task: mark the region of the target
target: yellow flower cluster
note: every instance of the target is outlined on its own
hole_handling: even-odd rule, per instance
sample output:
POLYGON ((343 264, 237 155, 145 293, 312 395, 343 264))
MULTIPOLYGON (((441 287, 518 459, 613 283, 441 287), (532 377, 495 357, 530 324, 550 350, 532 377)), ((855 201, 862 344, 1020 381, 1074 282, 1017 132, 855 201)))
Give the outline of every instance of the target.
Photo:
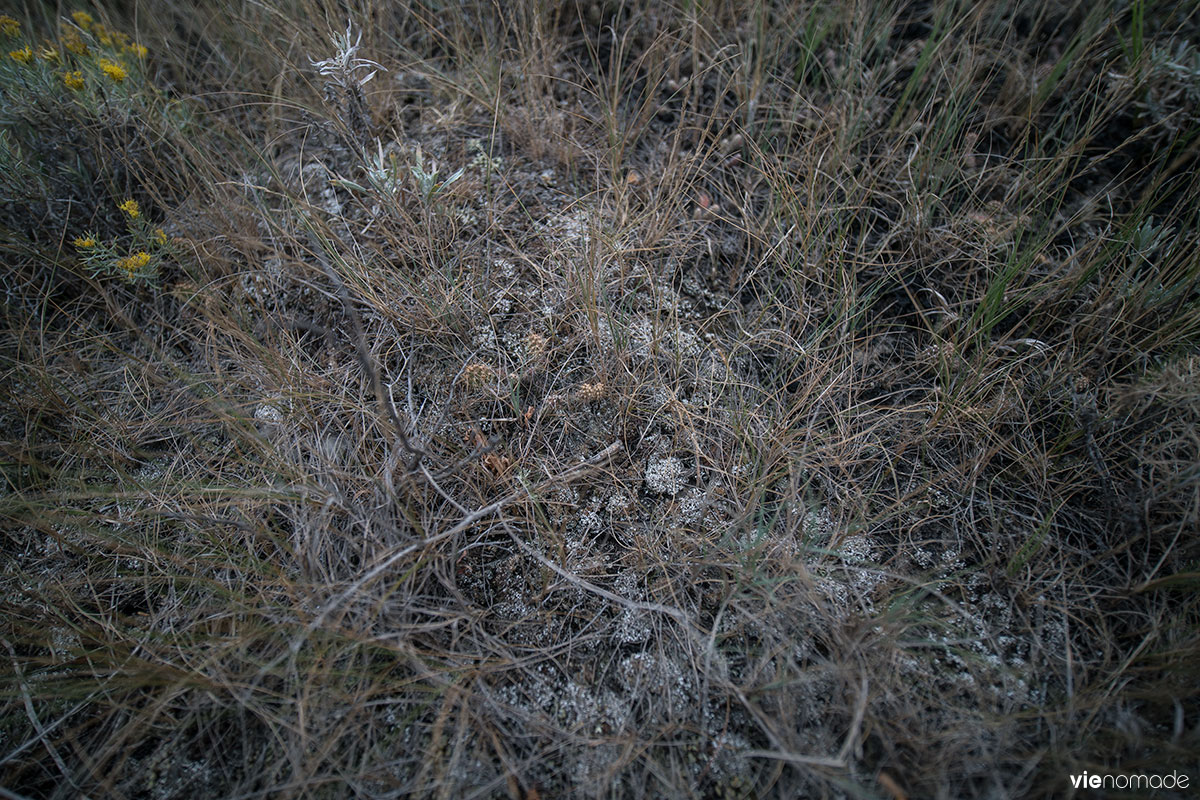
POLYGON ((64 84, 70 89, 77 91, 82 90, 85 85, 84 79, 81 71, 71 71, 63 74, 62 79, 64 84))
POLYGON ((122 65, 109 59, 100 59, 99 64, 102 71, 111 79, 117 83, 123 82, 127 76, 127 71, 122 65))
POLYGON ((138 218, 140 214, 139 206, 136 200, 128 199, 118 206, 118 208, 123 211, 132 219, 138 218))
POLYGON ((117 266, 126 273, 127 277, 132 278, 134 274, 143 268, 150 262, 151 258, 150 254, 144 251, 137 251, 118 261, 117 266))
POLYGON ((67 30, 62 37, 63 46, 69 51, 79 56, 86 56, 90 54, 90 49, 75 30, 67 30))
MULTIPOLYGON (((147 58, 149 50, 143 45, 133 41, 129 35, 119 31, 109 30, 84 11, 75 11, 71 15, 76 27, 65 27, 61 32, 61 40, 59 46, 47 40, 36 52, 30 45, 8 51, 9 59, 24 65, 32 64, 38 57, 48 62, 62 64, 62 49, 79 57, 90 56, 92 52, 82 32, 103 46, 117 52, 129 53, 137 59, 147 58)), ((99 68, 115 83, 123 83, 129 75, 127 66, 117 59, 101 58, 98 63, 99 68)), ((8 15, 0 15, 0 36, 12 38, 19 36, 21 28, 19 21, 8 15)), ((65 84, 75 89, 71 82, 64 79, 65 84)))
POLYGON ((91 236, 77 237, 73 242, 74 246, 79 249, 89 249, 96 246, 96 240, 91 236))

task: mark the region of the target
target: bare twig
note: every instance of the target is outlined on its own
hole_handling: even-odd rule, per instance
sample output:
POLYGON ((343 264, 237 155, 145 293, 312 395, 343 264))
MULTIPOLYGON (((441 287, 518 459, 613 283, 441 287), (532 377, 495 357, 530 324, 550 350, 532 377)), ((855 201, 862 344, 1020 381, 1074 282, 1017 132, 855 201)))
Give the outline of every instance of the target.
POLYGON ((321 241, 319 246, 312 249, 328 278, 334 283, 344 309, 353 326, 354 342, 358 359, 363 370, 368 377, 379 409, 392 425, 395 434, 400 446, 409 457, 405 471, 412 472, 425 455, 424 451, 413 443, 393 404, 389 400, 367 345, 364 325, 345 284, 325 255, 332 252, 321 241))

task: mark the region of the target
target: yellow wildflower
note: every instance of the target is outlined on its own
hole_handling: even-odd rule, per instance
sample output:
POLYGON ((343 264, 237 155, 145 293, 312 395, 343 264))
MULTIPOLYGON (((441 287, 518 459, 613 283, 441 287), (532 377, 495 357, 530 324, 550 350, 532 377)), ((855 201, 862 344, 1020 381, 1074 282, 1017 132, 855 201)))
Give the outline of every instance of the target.
POLYGON ((101 44, 105 46, 111 46, 113 42, 110 31, 101 24, 97 24, 91 31, 101 44))
POLYGON ((31 47, 29 46, 23 47, 25 48, 10 51, 9 54, 10 58, 19 63, 26 64, 30 64, 34 59, 34 55, 31 47))
POLYGON ((6 15, 0 15, 0 33, 7 37, 16 37, 19 33, 20 27, 20 23, 15 19, 6 15))
POLYGON ((56 63, 60 63, 61 59, 61 54, 55 45, 47 41, 40 50, 40 55, 43 60, 56 63))
POLYGON ((128 199, 118 206, 120 210, 124 211, 131 219, 135 219, 139 217, 140 211, 137 201, 132 199, 128 199))
POLYGON ((75 30, 68 30, 62 35, 63 46, 70 52, 80 56, 86 56, 90 54, 90 49, 75 30))
POLYGON ((89 30, 94 21, 92 16, 86 12, 82 11, 76 11, 71 15, 75 22, 84 30, 89 30))
POLYGON ((77 91, 82 90, 85 85, 84 79, 81 71, 71 71, 63 74, 62 79, 64 84, 70 89, 77 91))
POLYGON ((145 58, 148 54, 148 49, 144 46, 138 43, 133 43, 125 46, 125 50, 134 54, 138 58, 145 58))
POLYGON ((165 246, 168 242, 168 238, 165 232, 162 228, 157 228, 155 231, 155 241, 160 245, 165 246))
POLYGON ((117 266, 126 273, 127 278, 132 278, 136 273, 147 265, 151 261, 151 256, 146 251, 137 251, 129 256, 119 260, 117 266))
POLYGON ((99 64, 102 71, 111 78, 114 82, 119 83, 123 82, 127 76, 127 72, 121 64, 107 59, 100 59, 99 64))
POLYGON ((96 244, 96 240, 91 236, 86 236, 82 237, 78 237, 73 241, 74 247, 81 249, 88 249, 94 247, 96 244))
POLYGON ((123 32, 119 31, 108 31, 114 45, 120 48, 127 48, 130 40, 129 36, 123 32))

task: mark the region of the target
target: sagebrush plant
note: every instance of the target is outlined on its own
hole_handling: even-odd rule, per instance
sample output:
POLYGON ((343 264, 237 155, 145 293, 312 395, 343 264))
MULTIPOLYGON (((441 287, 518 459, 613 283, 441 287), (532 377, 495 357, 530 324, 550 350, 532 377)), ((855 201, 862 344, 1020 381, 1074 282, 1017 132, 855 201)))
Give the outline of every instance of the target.
POLYGON ((202 2, 195 10, 141 0, 134 20, 68 15, 48 26, 63 63, 48 62, 31 22, 4 19, 4 178, 38 209, 2 251, 20 276, 73 270, 90 290, 71 296, 44 279, 6 284, 0 352, 0 609, 0 786, 21 797, 706 797, 1061 797, 1075 774, 1186 772, 1200 782, 1200 603, 1196 592, 1200 544, 1200 192, 1190 67, 1198 20, 1183 4, 1000 2, 453 3, 202 2), (146 53, 116 46, 113 29, 136 30, 146 53), (117 119, 162 138, 121 138, 117 119))

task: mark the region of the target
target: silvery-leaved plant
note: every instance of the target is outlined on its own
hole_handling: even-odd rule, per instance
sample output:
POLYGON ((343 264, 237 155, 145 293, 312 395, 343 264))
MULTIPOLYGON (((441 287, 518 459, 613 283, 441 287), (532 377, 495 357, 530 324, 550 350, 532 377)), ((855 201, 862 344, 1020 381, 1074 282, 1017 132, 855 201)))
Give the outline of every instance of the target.
POLYGON ((381 140, 376 139, 377 148, 374 154, 364 154, 364 169, 368 187, 356 182, 340 176, 330 179, 332 183, 348 189, 363 193, 373 190, 378 194, 388 198, 400 192, 402 188, 402 167, 393 150, 386 153, 381 140))
POLYGON ((374 61, 356 56, 361 44, 362 34, 360 30, 352 43, 352 23, 348 22, 345 34, 336 34, 331 37, 336 50, 335 56, 321 61, 310 59, 310 63, 325 77, 330 78, 333 83, 343 89, 360 88, 364 86, 381 70, 387 70, 374 61), (373 69, 364 78, 355 73, 368 69, 373 69))
POLYGON ((377 139, 377 154, 368 160, 366 166, 366 174, 371 185, 379 192, 386 195, 395 195, 401 188, 401 168, 394 152, 390 152, 385 155, 384 149, 381 141, 377 139))
POLYGON ((411 169, 418 191, 423 200, 428 203, 464 175, 466 168, 460 168, 443 180, 438 182, 438 164, 432 159, 428 169, 426 169, 423 153, 419 145, 414 156, 415 163, 411 169))
POLYGON ((341 99, 343 120, 354 139, 354 143, 361 152, 369 138, 370 126, 370 117, 362 89, 383 67, 376 62, 357 56, 363 34, 359 31, 356 38, 352 30, 352 24, 348 22, 346 33, 332 36, 336 52, 333 57, 319 61, 310 58, 310 62, 326 80, 326 99, 331 102, 341 99), (359 74, 366 70, 370 70, 366 75, 359 74))
MULTIPOLYGON (((367 186, 340 176, 333 178, 330 182, 346 189, 364 193, 372 191, 383 197, 395 197, 403 188, 403 176, 404 168, 393 149, 386 150, 381 140, 376 139, 376 152, 366 156, 364 165, 367 186)), ((439 180, 439 167, 436 160, 430 159, 427 163, 422 149, 418 145, 412 159, 414 163, 406 168, 412 177, 417 196, 428 205, 437 200, 442 193, 464 176, 467 168, 461 167, 443 179, 439 180)))

